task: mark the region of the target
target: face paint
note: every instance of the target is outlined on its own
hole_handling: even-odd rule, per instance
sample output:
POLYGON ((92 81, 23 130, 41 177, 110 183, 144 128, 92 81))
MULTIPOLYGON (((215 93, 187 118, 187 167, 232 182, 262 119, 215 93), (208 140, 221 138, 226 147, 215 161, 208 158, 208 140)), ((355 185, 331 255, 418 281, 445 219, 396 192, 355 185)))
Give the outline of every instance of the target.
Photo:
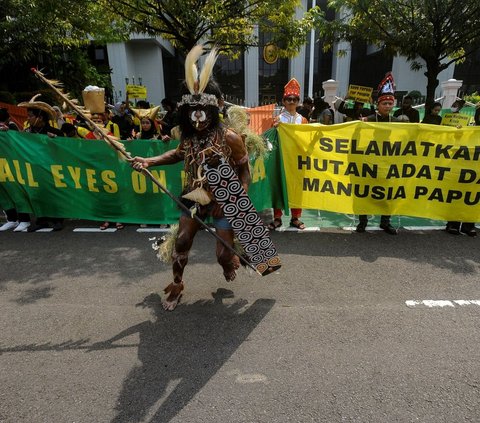
POLYGON ((205 111, 201 109, 191 109, 190 118, 191 123, 195 128, 197 130, 202 130, 209 126, 211 120, 205 111))

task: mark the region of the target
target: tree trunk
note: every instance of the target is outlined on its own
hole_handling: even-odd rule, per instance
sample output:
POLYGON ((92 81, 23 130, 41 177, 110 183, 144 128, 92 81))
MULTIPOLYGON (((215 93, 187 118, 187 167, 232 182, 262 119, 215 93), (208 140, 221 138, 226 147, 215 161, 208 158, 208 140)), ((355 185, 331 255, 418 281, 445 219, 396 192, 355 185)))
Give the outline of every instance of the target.
POLYGON ((435 101, 435 91, 439 84, 438 75, 442 69, 440 69, 439 62, 438 60, 434 61, 426 61, 427 70, 425 74, 427 78, 427 89, 425 105, 425 115, 428 114, 432 106, 435 101))

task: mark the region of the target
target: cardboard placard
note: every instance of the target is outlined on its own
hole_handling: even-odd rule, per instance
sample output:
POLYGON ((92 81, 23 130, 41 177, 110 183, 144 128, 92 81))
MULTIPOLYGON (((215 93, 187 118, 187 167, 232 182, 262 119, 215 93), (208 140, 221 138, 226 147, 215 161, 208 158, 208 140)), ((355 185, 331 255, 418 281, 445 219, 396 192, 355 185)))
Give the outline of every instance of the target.
POLYGON ((349 85, 348 94, 347 96, 355 101, 363 103, 369 103, 372 95, 373 89, 374 88, 362 86, 356 85, 349 85))
POLYGON ((442 119, 441 124, 447 126, 468 126, 471 120, 471 116, 465 114, 455 113, 447 113, 443 115, 442 119))
POLYGON ((134 85, 130 84, 126 86, 126 91, 129 98, 139 98, 146 99, 147 97, 147 90, 146 86, 140 85, 134 85))

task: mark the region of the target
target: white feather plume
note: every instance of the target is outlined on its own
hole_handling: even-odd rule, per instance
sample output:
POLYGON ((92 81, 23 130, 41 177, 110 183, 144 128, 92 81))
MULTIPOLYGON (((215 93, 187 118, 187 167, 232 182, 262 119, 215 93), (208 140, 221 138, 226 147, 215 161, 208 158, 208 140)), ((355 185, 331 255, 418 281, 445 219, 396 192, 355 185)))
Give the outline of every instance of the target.
POLYGON ((185 63, 185 78, 186 84, 191 94, 195 94, 196 83, 198 80, 198 73, 197 62, 203 52, 203 45, 197 45, 191 49, 186 58, 185 63))
POLYGON ((206 87, 208 83, 213 72, 214 66, 218 57, 218 50, 215 46, 210 52, 207 57, 205 61, 204 65, 201 71, 199 81, 199 92, 202 93, 206 87))

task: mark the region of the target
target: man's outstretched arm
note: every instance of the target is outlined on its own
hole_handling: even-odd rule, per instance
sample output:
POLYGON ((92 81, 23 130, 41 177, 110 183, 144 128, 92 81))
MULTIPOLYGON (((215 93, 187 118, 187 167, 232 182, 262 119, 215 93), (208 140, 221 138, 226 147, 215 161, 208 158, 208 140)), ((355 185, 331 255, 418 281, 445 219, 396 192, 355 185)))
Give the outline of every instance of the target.
POLYGON ((174 164, 178 162, 183 160, 183 155, 178 149, 174 149, 166 152, 161 155, 147 158, 136 156, 129 160, 133 168, 139 171, 155 166, 174 164))

